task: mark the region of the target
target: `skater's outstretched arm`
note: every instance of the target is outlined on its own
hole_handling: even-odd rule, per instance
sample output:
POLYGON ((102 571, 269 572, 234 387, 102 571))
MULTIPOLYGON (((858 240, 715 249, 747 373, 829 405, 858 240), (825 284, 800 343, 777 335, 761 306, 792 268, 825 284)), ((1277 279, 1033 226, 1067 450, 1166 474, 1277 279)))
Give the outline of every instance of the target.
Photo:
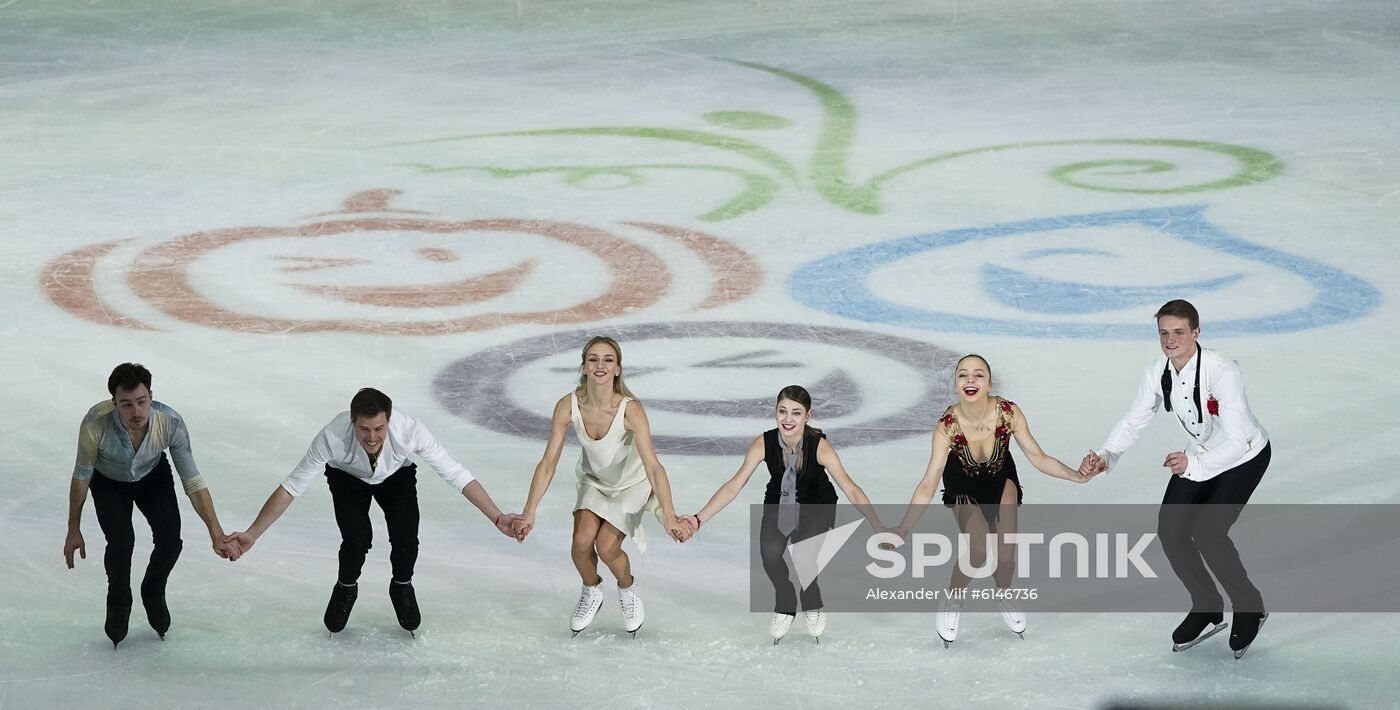
POLYGON ((845 469, 833 446, 824 437, 818 440, 817 460, 826 470, 829 475, 846 496, 848 500, 860 510, 875 532, 884 532, 888 530, 877 514, 862 488, 857 485, 845 469))
POLYGON ((269 497, 253 522, 246 531, 232 533, 227 536, 228 540, 239 545, 241 552, 247 552, 268 528, 279 519, 295 498, 283 487, 279 486, 269 497))
POLYGON ((334 454, 329 426, 322 429, 312 441, 304 457, 282 483, 267 499, 254 521, 245 531, 228 534, 226 539, 239 545, 242 553, 246 553, 268 528, 279 519, 288 507, 327 466, 334 454))
POLYGON ((1016 442, 1023 453, 1036 469, 1047 475, 1082 484, 1098 472, 1087 473, 1081 470, 1072 469, 1057 459, 1045 453, 1030 432, 1027 419, 1019 406, 1013 404, 1011 428, 1016 442))
POLYGON ((78 552, 82 560, 86 559, 85 542, 81 532, 81 514, 86 501, 90 484, 90 479, 81 479, 73 478, 70 483, 68 527, 64 548, 64 555, 68 569, 74 568, 74 551, 78 552))
POLYGON ((537 508, 554 477, 563 449, 566 431, 571 419, 571 395, 565 395, 556 403, 551 420, 551 430, 544 454, 535 469, 523 511, 513 522, 513 531, 518 541, 523 541, 533 528, 537 508))
POLYGON ((668 477, 656 454, 650 431, 648 418, 640 402, 632 400, 627 402, 624 417, 624 424, 627 431, 632 432, 634 444, 642 461, 644 470, 661 508, 664 525, 667 531, 678 543, 688 537, 687 528, 680 523, 675 513, 668 477))
POLYGON ((394 422, 403 427, 410 439, 413 452, 459 492, 491 521, 497 530, 510 537, 516 537, 512 525, 517 516, 504 514, 496 505, 482 484, 459 462, 455 460, 420 421, 411 418, 405 419, 401 413, 394 422))
POLYGON ((462 488, 461 494, 483 513, 501 533, 509 537, 516 537, 512 526, 518 515, 503 513, 495 504, 485 489, 478 480, 473 480, 462 488))
POLYGON ((750 445, 739 468, 731 478, 719 487, 704 507, 698 512, 690 516, 685 516, 690 526, 697 530, 703 522, 710 520, 735 499, 750 479, 754 471, 763 461, 765 452, 763 436, 759 435, 750 445))
POLYGON ((196 512, 205 524, 210 537, 213 550, 218 556, 235 562, 242 554, 242 546, 238 541, 228 538, 220 524, 208 488, 202 488, 189 494, 190 501, 196 512))
POLYGON ((938 426, 932 434, 932 453, 924 475, 914 491, 905 515, 898 527, 892 531, 904 538, 915 527, 937 490, 947 459, 951 444, 942 426, 938 426))

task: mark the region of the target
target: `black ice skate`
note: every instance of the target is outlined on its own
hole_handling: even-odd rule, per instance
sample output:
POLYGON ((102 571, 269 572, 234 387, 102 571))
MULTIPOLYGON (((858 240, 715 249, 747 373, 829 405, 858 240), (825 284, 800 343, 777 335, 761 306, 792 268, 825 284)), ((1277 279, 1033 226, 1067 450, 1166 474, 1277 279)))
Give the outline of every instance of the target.
POLYGON ((407 631, 416 638, 415 632, 421 624, 421 616, 414 589, 411 582, 400 582, 392 579, 389 588, 389 595, 399 623, 407 631))
POLYGON ((163 582, 157 590, 154 584, 149 587, 143 583, 141 590, 141 596, 149 624, 163 641, 171 625, 171 618, 166 601, 165 591, 163 582))
POLYGON ((334 586, 323 620, 326 627, 332 634, 342 631, 346 625, 358 595, 358 584, 346 585, 337 582, 334 586))
POLYGON ((1173 652, 1179 652, 1190 648, 1209 638, 1230 625, 1223 622, 1223 614, 1219 612, 1190 612, 1173 633, 1173 652))
POLYGON ((1230 635, 1229 644, 1235 658, 1239 659, 1243 656, 1257 636, 1259 631, 1269 616, 1268 612, 1238 612, 1233 615, 1234 626, 1230 635))
POLYGON ((120 642, 126 638, 128 632, 129 618, 131 609, 131 605, 121 606, 108 605, 105 618, 104 630, 107 636, 112 642, 115 650, 120 642))

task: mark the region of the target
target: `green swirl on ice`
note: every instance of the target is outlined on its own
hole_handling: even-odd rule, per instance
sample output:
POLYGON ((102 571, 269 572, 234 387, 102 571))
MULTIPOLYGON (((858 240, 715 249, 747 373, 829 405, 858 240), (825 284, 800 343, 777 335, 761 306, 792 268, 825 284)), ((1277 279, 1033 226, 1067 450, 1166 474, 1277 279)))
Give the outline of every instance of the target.
MULTIPOLYGON (((1131 187, 1106 183, 1104 179, 1170 173, 1182 170, 1177 164, 1164 159, 1114 158, 1074 162, 1049 169, 1048 178, 1075 188, 1108 192, 1165 195, 1203 192, 1238 187, 1266 181, 1281 173, 1284 166, 1280 158, 1254 147, 1207 141, 1159 138, 1055 140, 1000 144, 938 154, 891 167, 863 182, 853 176, 850 166, 858 119, 855 104, 836 88, 817 79, 777 67, 738 60, 722 61, 773 76, 805 89, 819 104, 822 114, 814 148, 803 165, 755 141, 708 130, 636 126, 604 126, 524 130, 461 135, 397 144, 393 147, 504 138, 626 138, 696 146, 726 157, 724 162, 643 162, 601 165, 544 165, 512 167, 498 165, 403 163, 426 174, 459 171, 481 171, 501 179, 544 174, 558 175, 567 186, 585 189, 618 189, 646 184, 646 174, 655 171, 685 171, 723 175, 736 179, 741 187, 732 197, 697 217, 708 222, 732 219, 767 206, 786 185, 798 190, 808 186, 833 205, 857 214, 882 214, 881 193, 888 184, 918 170, 957 158, 1015 150, 1080 146, 1169 148, 1214 153, 1234 160, 1236 171, 1220 179, 1161 187, 1131 187)), ((701 118, 716 129, 734 131, 779 131, 799 125, 790 118, 759 111, 721 110, 704 113, 701 118)))

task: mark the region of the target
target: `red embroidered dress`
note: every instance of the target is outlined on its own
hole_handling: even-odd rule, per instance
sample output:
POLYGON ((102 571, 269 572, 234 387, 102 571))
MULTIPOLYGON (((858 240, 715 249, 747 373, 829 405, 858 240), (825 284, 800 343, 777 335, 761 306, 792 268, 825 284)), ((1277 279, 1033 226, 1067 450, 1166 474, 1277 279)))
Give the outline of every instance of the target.
MULTIPOLYGON (((993 435, 993 447, 990 456, 982 462, 975 459, 953 407, 948 407, 939 423, 951 444, 943 476, 943 503, 950 506, 960 503, 969 503, 994 506, 1000 502, 1006 481, 1015 483, 1018 506, 1022 501, 1022 491, 1009 448, 1014 414, 1013 403, 1006 399, 994 398, 997 409, 997 425, 993 435)), ((988 518, 995 520, 995 512, 988 512, 988 518)))

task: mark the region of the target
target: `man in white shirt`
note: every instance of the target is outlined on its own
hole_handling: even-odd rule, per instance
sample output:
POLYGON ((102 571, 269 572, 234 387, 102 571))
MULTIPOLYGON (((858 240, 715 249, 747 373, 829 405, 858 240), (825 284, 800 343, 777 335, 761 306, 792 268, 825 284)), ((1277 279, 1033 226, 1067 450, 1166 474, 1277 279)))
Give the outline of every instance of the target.
POLYGON ((1161 405, 1174 415, 1191 440, 1187 449, 1168 454, 1163 465, 1172 472, 1159 514, 1158 534, 1170 564, 1192 597, 1191 612, 1173 634, 1174 651, 1184 650, 1225 628, 1222 598, 1210 574, 1214 574, 1229 596, 1234 611, 1230 645, 1238 659, 1252 642, 1267 615, 1259 591, 1250 580, 1228 533, 1266 471, 1272 454, 1268 435, 1249 407, 1242 375, 1237 362, 1198 345, 1199 314, 1187 300, 1172 300, 1155 313, 1162 353, 1146 370, 1133 403, 1099 451, 1091 451, 1079 466, 1082 474, 1106 472, 1133 443, 1161 405))
POLYGON ((421 618, 411 582, 418 551, 419 510, 416 487, 416 466, 409 457, 416 454, 482 512, 502 534, 514 538, 512 523, 517 515, 502 513, 482 486, 463 465, 454 460, 418 420, 402 410, 394 412, 390 398, 376 389, 363 388, 352 398, 350 410, 337 416, 316 435, 303 459, 267 500, 252 525, 245 531, 228 536, 246 552, 320 473, 326 477, 331 491, 337 524, 342 535, 338 576, 323 621, 332 634, 344 629, 358 594, 358 579, 373 538, 368 508, 372 499, 383 510, 390 541, 392 576, 388 591, 400 624, 412 634, 420 625, 421 618))

